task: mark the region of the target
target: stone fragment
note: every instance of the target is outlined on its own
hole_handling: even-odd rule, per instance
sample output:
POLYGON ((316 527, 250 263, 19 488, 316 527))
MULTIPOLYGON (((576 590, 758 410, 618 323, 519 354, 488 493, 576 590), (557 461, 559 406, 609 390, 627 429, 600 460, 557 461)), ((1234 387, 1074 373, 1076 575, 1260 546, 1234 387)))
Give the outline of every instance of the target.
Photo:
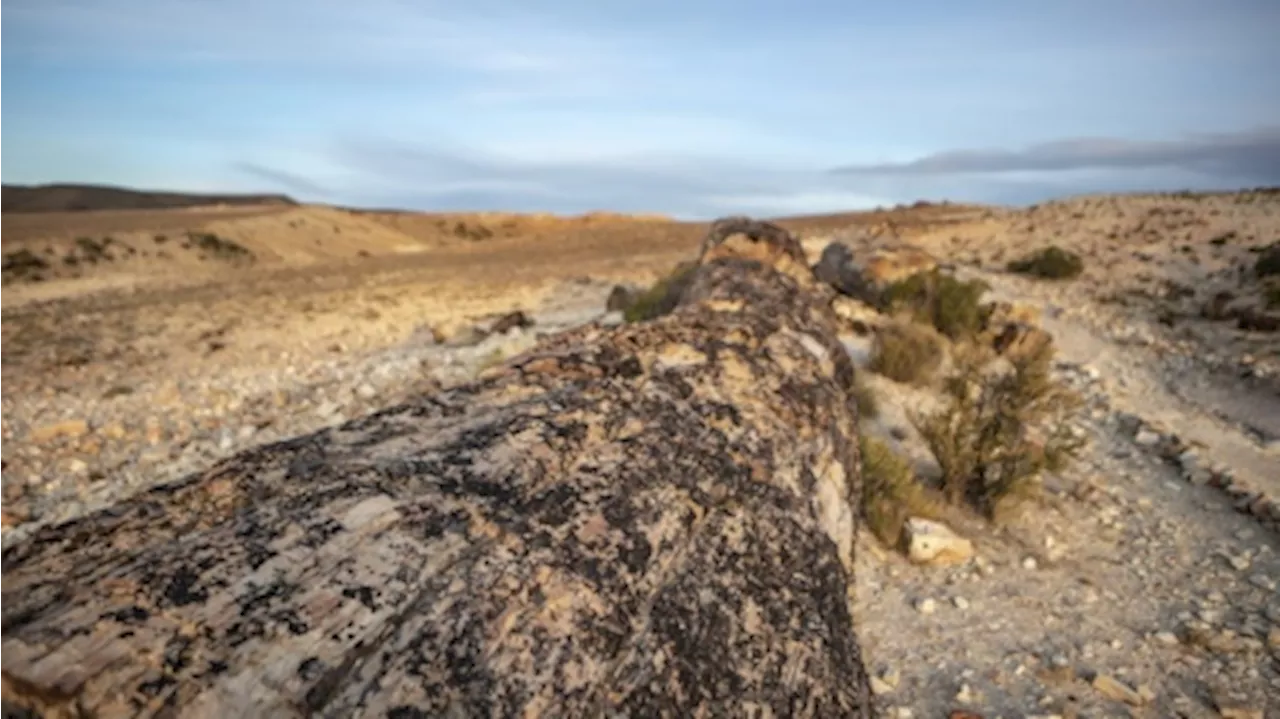
POLYGON ((943 565, 963 563, 974 556, 974 546, 970 540, 959 535, 942 523, 926 519, 913 517, 907 520, 905 527, 909 559, 916 564, 943 565))

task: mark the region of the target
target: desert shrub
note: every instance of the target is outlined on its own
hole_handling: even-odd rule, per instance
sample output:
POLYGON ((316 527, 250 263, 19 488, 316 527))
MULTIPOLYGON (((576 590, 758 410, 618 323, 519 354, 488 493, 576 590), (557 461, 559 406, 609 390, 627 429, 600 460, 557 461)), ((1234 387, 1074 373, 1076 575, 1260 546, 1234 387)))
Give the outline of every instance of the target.
POLYGON ((188 238, 197 249, 205 251, 216 258, 227 260, 250 260, 254 258, 252 252, 236 242, 218 236, 212 233, 188 233, 188 238))
POLYGON ((1083 260, 1076 254, 1055 245, 1037 251, 1009 263, 1007 267, 1009 271, 1047 279, 1069 279, 1079 276, 1084 270, 1083 260))
POLYGON ((877 332, 873 341, 869 368, 873 371, 895 381, 912 384, 927 384, 941 363, 943 352, 942 340, 931 327, 899 318, 884 325, 877 332))
POLYGON ((859 370, 855 377, 853 388, 853 395, 860 419, 873 419, 879 415, 878 398, 859 370))
POLYGON ((678 265, 671 273, 657 281, 653 286, 638 295, 624 313, 624 319, 628 322, 647 321, 667 314, 675 309, 684 291, 692 281, 695 274, 696 263, 686 262, 678 265))
POLYGON ((484 225, 470 225, 459 220, 454 226, 451 233, 456 237, 473 241, 477 241, 487 239, 492 237, 494 232, 484 225))
POLYGON ((106 251, 112 242, 112 238, 105 238, 102 242, 89 237, 80 237, 75 240, 76 247, 80 250, 84 261, 94 264, 100 260, 110 261, 113 257, 106 251))
POLYGON ((1262 251, 1259 255, 1255 263, 1255 274, 1259 277, 1266 277, 1276 275, 1280 275, 1280 242, 1271 245, 1262 251))
POLYGON ((44 278, 43 271, 49 269, 49 265, 47 261, 28 249, 23 248, 9 253, 4 253, 2 263, 2 272, 5 279, 40 281, 44 278))
POLYGON ((1273 284, 1264 288, 1263 295, 1265 305, 1267 309, 1275 309, 1280 308, 1280 284, 1273 284))
POLYGON ((884 441, 863 435, 859 439, 862 476, 862 509, 867 526, 879 540, 890 546, 896 545, 901 538, 903 525, 909 517, 937 518, 939 504, 926 487, 918 482, 908 461, 895 453, 884 441))
POLYGON ((1054 347, 1048 342, 1027 353, 1008 358, 1011 368, 1001 371, 990 364, 988 351, 970 347, 958 354, 956 371, 944 381, 947 407, 931 415, 911 417, 941 467, 944 491, 951 502, 967 502, 993 517, 1005 503, 1034 496, 1042 470, 1059 471, 1078 453, 1083 443, 1070 432, 1069 416, 1080 404, 1076 395, 1049 376, 1054 347))
POLYGON ((929 271, 921 272, 886 286, 882 296, 882 311, 907 310, 920 321, 931 324, 941 333, 954 340, 961 339, 972 335, 980 329, 982 314, 980 303, 983 294, 991 288, 988 284, 980 280, 962 281, 935 268, 929 271))

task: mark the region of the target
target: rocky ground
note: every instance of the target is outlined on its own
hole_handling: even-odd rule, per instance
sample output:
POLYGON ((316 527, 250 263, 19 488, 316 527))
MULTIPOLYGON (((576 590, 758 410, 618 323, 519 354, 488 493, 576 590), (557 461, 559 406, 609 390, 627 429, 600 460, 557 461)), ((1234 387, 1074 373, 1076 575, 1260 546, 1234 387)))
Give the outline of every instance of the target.
MULTIPOLYGON (((1086 198, 1024 210, 994 210, 913 226, 909 209, 893 227, 849 218, 801 222, 814 258, 832 237, 865 244, 901 237, 992 287, 991 297, 1034 306, 1060 349, 1056 372, 1087 399, 1075 423, 1090 443, 1080 462, 1060 476, 1047 477, 1045 498, 998 528, 959 512, 948 523, 976 547, 973 559, 954 566, 919 565, 864 535, 857 588, 859 632, 889 716, 936 717, 967 710, 981 716, 1280 717, 1280 504, 1280 334, 1241 329, 1231 313, 1206 318, 1200 310, 1225 290, 1237 306, 1260 307, 1260 288, 1238 274, 1280 227, 1280 200, 1264 196, 1086 198), (1005 273, 1005 260, 1049 241, 1073 247, 1086 258, 1086 274, 1072 282, 1042 282, 1005 273)), ((192 287, 87 293, 5 307, 3 348, 3 540, 6 547, 40 524, 70 518, 144 486, 181 476, 242 449, 327 426, 388 406, 409 394, 460 381, 528 346, 538 334, 617 315, 605 312, 605 300, 616 281, 649 282, 697 246, 694 233, 650 245, 583 239, 541 252, 491 246, 366 262, 358 269, 257 274, 192 287)), ((928 466, 929 460, 904 413, 931 400, 930 393, 872 376, 883 413, 865 428, 928 466)), ((850 336, 849 347, 865 363, 867 338, 850 336)))

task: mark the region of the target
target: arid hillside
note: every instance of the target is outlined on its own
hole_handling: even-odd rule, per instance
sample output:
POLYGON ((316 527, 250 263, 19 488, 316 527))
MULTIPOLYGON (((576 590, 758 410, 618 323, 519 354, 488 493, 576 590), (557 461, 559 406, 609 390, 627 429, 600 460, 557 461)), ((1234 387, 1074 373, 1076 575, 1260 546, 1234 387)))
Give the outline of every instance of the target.
POLYGON ((502 245, 504 253, 598 251, 616 254, 666 252, 696 236, 697 229, 661 218, 638 218, 602 213, 569 218, 547 215, 416 213, 351 211, 321 206, 209 206, 177 209, 4 213, 3 218, 4 307, 110 289, 199 285, 303 268, 324 273, 382 259, 397 264, 406 256, 437 249, 451 255, 479 251, 484 254, 502 245), (633 247, 635 237, 644 241, 633 247))
POLYGON ((198 194, 148 191, 96 185, 76 184, 54 184, 29 186, 5 184, 0 191, 0 202, 3 212, 64 212, 106 210, 175 208, 221 205, 230 206, 257 205, 290 206, 298 203, 284 195, 258 194, 198 194))

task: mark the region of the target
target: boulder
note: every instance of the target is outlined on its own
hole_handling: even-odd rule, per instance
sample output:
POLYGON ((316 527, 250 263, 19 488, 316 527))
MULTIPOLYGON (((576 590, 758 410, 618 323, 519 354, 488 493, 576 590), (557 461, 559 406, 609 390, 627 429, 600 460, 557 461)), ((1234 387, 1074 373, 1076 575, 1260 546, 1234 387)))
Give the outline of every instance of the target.
POLYGON ((831 242, 823 251, 813 270, 815 277, 844 294, 875 306, 880 304, 882 293, 887 286, 921 272, 926 272, 937 267, 936 259, 921 248, 905 244, 878 247, 859 253, 843 242, 831 242))

